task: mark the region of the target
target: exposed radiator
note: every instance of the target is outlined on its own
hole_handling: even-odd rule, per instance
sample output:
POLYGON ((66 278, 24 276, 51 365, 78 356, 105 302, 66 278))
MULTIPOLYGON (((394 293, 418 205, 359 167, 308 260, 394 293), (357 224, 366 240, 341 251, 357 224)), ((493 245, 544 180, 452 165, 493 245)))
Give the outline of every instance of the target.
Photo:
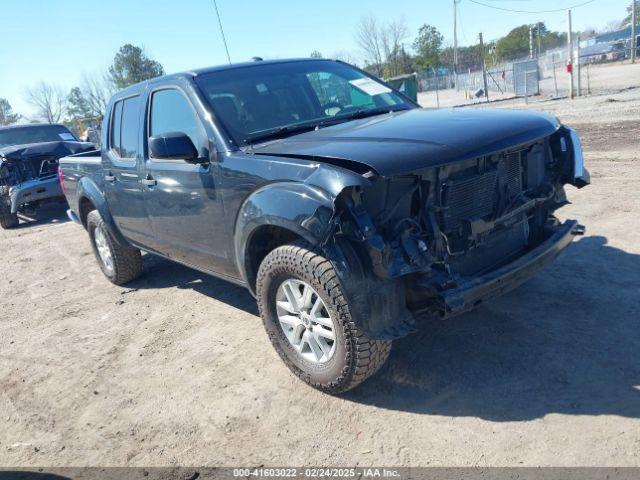
POLYGON ((523 188, 521 157, 519 153, 513 153, 503 157, 496 168, 485 173, 471 176, 462 179, 450 180, 442 184, 442 226, 445 231, 453 231, 465 221, 486 218, 494 212, 498 204, 498 199, 502 198, 503 202, 507 202, 520 194, 523 188), (503 195, 498 195, 499 190, 503 195))
POLYGON ((507 155, 503 161, 505 166, 509 195, 512 197, 518 195, 522 190, 522 166, 519 152, 507 155))
POLYGON ((463 221, 485 217, 493 212, 496 191, 497 171, 494 170, 484 174, 476 175, 460 180, 450 181, 443 183, 442 197, 443 211, 442 218, 445 231, 450 231, 458 227, 463 221))

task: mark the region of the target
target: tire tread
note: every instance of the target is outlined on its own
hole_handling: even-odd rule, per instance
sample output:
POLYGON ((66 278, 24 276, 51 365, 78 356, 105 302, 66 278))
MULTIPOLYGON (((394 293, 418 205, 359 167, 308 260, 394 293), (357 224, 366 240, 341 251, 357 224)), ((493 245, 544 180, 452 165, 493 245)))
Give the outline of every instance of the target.
MULTIPOLYGON (((91 228, 102 228, 111 249, 114 261, 114 276, 105 275, 110 281, 117 285, 123 285, 139 277, 142 273, 143 268, 141 251, 133 247, 122 246, 112 237, 101 216, 97 210, 93 210, 88 214, 87 221, 87 228, 90 234, 93 247, 95 252, 91 228)), ((102 263, 96 252, 97 259, 100 265, 102 263)))
MULTIPOLYGON (((344 332, 346 341, 351 343, 351 348, 346 348, 346 360, 340 375, 328 384, 314 382, 310 376, 294 365, 280 346, 278 340, 273 334, 269 333, 270 339, 284 363, 301 379, 313 387, 328 393, 337 394, 350 390, 377 372, 388 358, 393 342, 386 340, 371 340, 359 329, 353 320, 338 277, 330 261, 323 256, 306 242, 301 241, 276 248, 265 257, 259 269, 256 284, 256 292, 263 291, 265 279, 273 271, 283 265, 292 267, 301 273, 311 274, 322 287, 324 292, 339 314, 339 323, 344 332)), ((263 321, 266 325, 268 303, 258 295, 258 305, 263 321)))

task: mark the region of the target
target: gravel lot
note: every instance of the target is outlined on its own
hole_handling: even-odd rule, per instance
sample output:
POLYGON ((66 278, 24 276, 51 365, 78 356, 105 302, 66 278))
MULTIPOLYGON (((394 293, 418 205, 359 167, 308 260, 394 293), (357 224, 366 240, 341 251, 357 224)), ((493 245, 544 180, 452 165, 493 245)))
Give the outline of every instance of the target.
MULTIPOLYGON (((640 466, 640 153, 640 87, 576 100, 538 101, 527 106, 552 112, 581 133, 593 184, 584 190, 567 189, 572 204, 559 211, 562 218, 577 218, 587 226, 587 235, 575 242, 554 264, 519 289, 453 321, 423 321, 419 333, 397 342, 386 366, 377 376, 344 397, 331 397, 307 387, 290 374, 268 342, 251 295, 240 288, 157 258, 145 256, 145 275, 127 288, 112 286, 103 277, 93 257, 85 231, 64 219, 64 207, 52 208, 13 231, 0 231, 0 466, 227 465, 475 465, 640 466)), ((526 106, 520 101, 497 103, 501 108, 526 106)))

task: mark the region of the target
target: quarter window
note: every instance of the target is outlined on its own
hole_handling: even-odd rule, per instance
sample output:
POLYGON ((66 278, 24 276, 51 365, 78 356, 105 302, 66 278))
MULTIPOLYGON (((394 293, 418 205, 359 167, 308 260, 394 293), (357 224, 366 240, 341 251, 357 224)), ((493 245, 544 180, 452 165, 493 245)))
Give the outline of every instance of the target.
POLYGON ((149 131, 151 136, 172 132, 181 132, 189 136, 199 153, 203 144, 204 132, 201 122, 183 94, 179 91, 174 89, 166 89, 154 92, 152 96, 149 131))

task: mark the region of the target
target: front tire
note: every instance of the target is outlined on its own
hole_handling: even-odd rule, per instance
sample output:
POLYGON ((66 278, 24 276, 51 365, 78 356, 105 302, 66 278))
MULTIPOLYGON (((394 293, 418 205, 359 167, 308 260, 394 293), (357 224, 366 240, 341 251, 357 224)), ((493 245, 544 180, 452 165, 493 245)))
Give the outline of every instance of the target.
POLYGON ((113 283, 117 285, 123 285, 139 277, 142 272, 142 259, 140 250, 127 246, 123 246, 114 240, 100 214, 97 210, 93 210, 88 214, 87 221, 87 228, 95 256, 105 276, 113 283))
POLYGON ((0 227, 4 229, 9 229, 17 227, 19 224, 19 219, 17 214, 12 214, 9 210, 9 212, 0 211, 0 227))
POLYGON ((347 300, 334 268, 328 260, 305 243, 301 242, 276 248, 265 257, 258 271, 256 286, 258 305, 269 338, 280 357, 292 372, 306 383, 319 390, 334 394, 341 393, 353 388, 377 372, 387 359, 391 348, 392 341, 371 340, 359 330, 351 317, 347 300))

